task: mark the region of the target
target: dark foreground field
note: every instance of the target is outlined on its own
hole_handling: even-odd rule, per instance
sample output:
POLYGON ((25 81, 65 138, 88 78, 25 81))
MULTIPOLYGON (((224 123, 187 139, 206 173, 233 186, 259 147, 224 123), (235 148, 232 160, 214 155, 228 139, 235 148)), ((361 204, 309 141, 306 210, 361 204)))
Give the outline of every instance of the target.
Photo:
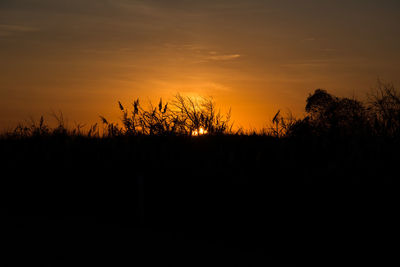
POLYGON ((35 137, 0 140, 2 175, 2 210, 6 223, 3 231, 8 237, 4 241, 15 266, 39 261, 43 266, 103 265, 114 266, 152 265, 159 266, 192 265, 211 266, 289 266, 334 264, 358 266, 368 263, 385 264, 395 259, 395 236, 398 192, 394 188, 398 175, 399 143, 393 139, 373 138, 363 140, 347 138, 328 141, 316 138, 305 139, 226 135, 193 137, 141 136, 105 138, 95 138, 64 136, 35 137))

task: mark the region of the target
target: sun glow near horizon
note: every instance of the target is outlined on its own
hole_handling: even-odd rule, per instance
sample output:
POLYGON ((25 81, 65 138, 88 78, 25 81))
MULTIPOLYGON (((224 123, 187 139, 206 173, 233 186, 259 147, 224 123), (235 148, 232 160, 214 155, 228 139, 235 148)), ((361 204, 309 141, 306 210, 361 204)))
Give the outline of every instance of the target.
POLYGON ((198 136, 207 135, 208 133, 208 131, 202 127, 201 127, 198 129, 193 130, 191 135, 194 136, 198 136))

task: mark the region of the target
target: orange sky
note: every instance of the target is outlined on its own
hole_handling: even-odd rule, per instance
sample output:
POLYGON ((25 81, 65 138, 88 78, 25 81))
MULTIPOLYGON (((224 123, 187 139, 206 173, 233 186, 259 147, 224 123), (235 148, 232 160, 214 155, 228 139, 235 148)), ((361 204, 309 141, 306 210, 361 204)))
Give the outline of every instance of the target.
POLYGON ((290 109, 301 116, 307 95, 317 88, 324 88, 336 95, 363 97, 374 85, 378 77, 400 86, 400 0, 335 0, 283 0, 277 1, 205 0, 201 1, 175 0, 72 0, 68 1, 56 0, 0 0, 0 129, 9 128, 30 117, 39 118, 41 114, 50 120, 52 111, 62 111, 72 127, 75 122, 91 124, 99 121, 99 114, 116 122, 119 117, 117 101, 128 104, 138 97, 144 101, 151 100, 155 102, 161 97, 169 100, 177 93, 192 95, 212 96, 223 110, 232 109, 232 117, 238 127, 259 128, 265 126, 278 109, 290 109))

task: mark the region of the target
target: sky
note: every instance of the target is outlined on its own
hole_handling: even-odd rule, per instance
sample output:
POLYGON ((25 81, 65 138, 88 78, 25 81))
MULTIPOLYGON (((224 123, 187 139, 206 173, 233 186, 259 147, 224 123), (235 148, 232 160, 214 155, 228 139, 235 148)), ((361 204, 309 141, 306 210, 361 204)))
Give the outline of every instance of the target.
POLYGON ((211 96, 222 111, 232 108, 232 118, 236 126, 248 129, 258 129, 266 126, 279 108, 284 112, 290 110, 299 117, 303 114, 306 97, 318 87, 338 96, 364 98, 379 78, 400 86, 400 0, 220 0, 68 0, 0 0, 0 129, 7 129, 32 118, 38 120, 41 115, 51 120, 51 113, 61 111, 70 125, 100 123, 99 114, 116 123, 120 118, 118 100, 127 105, 138 97, 145 103, 171 99, 178 93, 192 97, 211 96))

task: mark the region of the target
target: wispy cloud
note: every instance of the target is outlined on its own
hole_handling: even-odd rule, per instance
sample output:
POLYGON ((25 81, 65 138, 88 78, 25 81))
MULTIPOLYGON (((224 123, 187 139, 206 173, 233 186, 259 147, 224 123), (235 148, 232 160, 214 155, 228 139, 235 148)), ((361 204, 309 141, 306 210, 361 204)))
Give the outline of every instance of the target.
POLYGON ((190 58, 193 60, 192 63, 204 63, 216 61, 226 61, 235 60, 243 56, 237 53, 228 53, 233 51, 217 51, 212 48, 208 47, 204 45, 192 43, 180 44, 167 43, 162 46, 166 49, 173 50, 176 52, 180 53, 184 52, 186 54, 186 58, 190 58))
POLYGON ((241 57, 241 55, 239 54, 219 54, 216 52, 209 52, 208 55, 206 55, 202 54, 197 56, 197 60, 196 60, 192 63, 204 63, 218 61, 228 61, 237 59, 241 57))
POLYGON ((313 37, 309 37, 302 40, 304 42, 312 42, 317 40, 317 38, 313 37))
POLYGON ((337 61, 335 60, 321 60, 318 59, 314 60, 308 60, 299 62, 295 62, 281 65, 282 67, 291 68, 319 68, 328 66, 337 61))
POLYGON ((238 54, 231 54, 221 55, 213 54, 215 55, 211 55, 205 58, 208 60, 219 61, 224 61, 237 59, 238 58, 242 56, 238 54))
POLYGON ((27 26, 16 25, 0 24, 0 36, 5 36, 17 33, 32 32, 38 31, 40 29, 36 28, 27 26))

